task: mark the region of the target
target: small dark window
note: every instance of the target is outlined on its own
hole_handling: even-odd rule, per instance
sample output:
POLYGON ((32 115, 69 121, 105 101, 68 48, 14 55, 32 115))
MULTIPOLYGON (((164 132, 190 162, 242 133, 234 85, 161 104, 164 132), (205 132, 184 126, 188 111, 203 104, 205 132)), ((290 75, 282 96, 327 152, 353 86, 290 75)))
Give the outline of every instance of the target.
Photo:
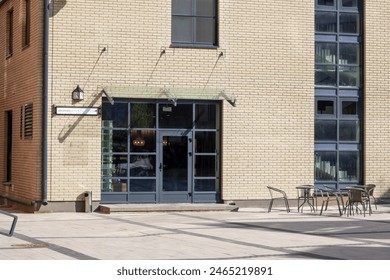
POLYGON ((317 5, 322 6, 334 6, 334 4, 335 0, 317 0, 317 5))
POLYGON ((317 114, 321 114, 333 115, 334 113, 334 102, 330 100, 321 100, 317 101, 317 114))
POLYGON ((11 56, 13 52, 13 10, 11 10, 7 12, 7 32, 6 37, 7 35, 6 48, 6 54, 7 56, 11 56))
POLYGON ((23 46, 24 47, 28 46, 30 43, 30 33, 31 15, 31 10, 30 12, 31 6, 31 1, 29 0, 25 0, 24 3, 25 7, 24 5, 25 12, 23 24, 23 36, 22 40, 23 46))
POLYGON ((357 102, 355 101, 342 101, 342 115, 357 115, 357 102))
POLYGON ((172 43, 175 45, 184 45, 217 46, 217 0, 172 0, 172 43))
POLYGON ((342 0, 342 7, 355 8, 357 8, 358 2, 358 0, 342 0))

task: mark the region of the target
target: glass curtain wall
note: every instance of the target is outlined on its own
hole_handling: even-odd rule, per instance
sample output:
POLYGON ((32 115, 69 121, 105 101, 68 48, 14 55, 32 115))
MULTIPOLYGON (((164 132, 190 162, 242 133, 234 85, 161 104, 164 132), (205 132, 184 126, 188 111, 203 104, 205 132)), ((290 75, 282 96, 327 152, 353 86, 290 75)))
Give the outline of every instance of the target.
POLYGON ((319 186, 325 184, 332 187, 342 189, 351 184, 361 183, 362 178, 362 168, 361 164, 362 146, 361 128, 362 124, 362 39, 362 12, 363 0, 316 0, 315 13, 315 138, 315 183, 319 186))

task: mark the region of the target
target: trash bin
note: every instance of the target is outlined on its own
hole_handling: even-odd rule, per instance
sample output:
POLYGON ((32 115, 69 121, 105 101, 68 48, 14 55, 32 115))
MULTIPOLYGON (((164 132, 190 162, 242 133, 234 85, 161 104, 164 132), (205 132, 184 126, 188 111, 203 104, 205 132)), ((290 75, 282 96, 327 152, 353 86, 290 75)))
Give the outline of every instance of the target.
POLYGON ((84 193, 85 199, 85 212, 88 213, 92 212, 92 191, 87 191, 84 193))

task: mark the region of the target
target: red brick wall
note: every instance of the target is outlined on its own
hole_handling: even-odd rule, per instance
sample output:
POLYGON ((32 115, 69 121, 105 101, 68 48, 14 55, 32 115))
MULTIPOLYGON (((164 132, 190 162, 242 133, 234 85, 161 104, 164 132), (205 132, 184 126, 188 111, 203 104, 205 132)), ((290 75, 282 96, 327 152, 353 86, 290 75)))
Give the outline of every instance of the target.
POLYGON ((24 0, 7 0, 0 5, 0 195, 11 197, 17 197, 24 201, 41 200, 41 145, 42 141, 41 122, 42 103, 43 43, 43 1, 31 0, 31 18, 30 41, 29 46, 23 46, 23 21, 25 17, 24 0), (6 179, 6 121, 5 117, 8 110, 13 112, 12 175, 11 184, 3 184, 6 179), (26 139, 20 135, 20 115, 21 107, 28 103, 33 103, 33 137, 26 139), (13 9, 13 52, 11 56, 6 56, 7 12, 13 9))

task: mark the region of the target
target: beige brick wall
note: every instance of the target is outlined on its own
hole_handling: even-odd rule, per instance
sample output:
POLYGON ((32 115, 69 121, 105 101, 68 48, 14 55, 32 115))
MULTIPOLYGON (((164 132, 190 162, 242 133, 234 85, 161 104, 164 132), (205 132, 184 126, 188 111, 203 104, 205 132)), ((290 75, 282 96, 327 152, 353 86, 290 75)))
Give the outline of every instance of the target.
MULTIPOLYGON (((224 102, 223 115, 223 199, 255 199, 268 198, 267 185, 282 187, 292 196, 296 195, 295 185, 313 183, 313 170, 314 54, 314 1, 308 0, 286 1, 255 1, 251 0, 235 1, 219 1, 219 39, 220 45, 218 49, 170 48, 171 1, 143 0, 126 1, 78 0, 54 1, 54 13, 50 20, 50 105, 72 106, 71 92, 78 83, 85 91, 85 100, 76 106, 100 105, 99 88, 116 86, 133 89, 120 95, 129 97, 142 93, 145 88, 170 88, 186 94, 185 88, 206 88, 205 92, 224 89, 227 94, 234 94, 238 100, 235 108, 224 102), (102 46, 108 47, 108 51, 102 54, 95 67, 102 46), (223 51, 223 57, 218 60, 219 53, 223 51), (167 50, 160 58, 161 49, 167 50)), ((94 199, 99 199, 100 181, 100 117, 66 117, 53 115, 49 124, 49 163, 49 200, 60 201, 79 199, 84 190, 94 191, 94 199)))
POLYGON ((390 135, 390 116, 389 112, 390 102, 390 97, 389 93, 390 85, 390 74, 389 70, 390 58, 389 54, 390 40, 390 6, 388 2, 377 0, 365 1, 365 21, 364 25, 365 31, 365 101, 365 132, 365 137, 364 141, 365 145, 365 181, 368 183, 375 183, 378 187, 375 196, 378 197, 383 196, 390 197, 390 147, 389 143, 390 135))

